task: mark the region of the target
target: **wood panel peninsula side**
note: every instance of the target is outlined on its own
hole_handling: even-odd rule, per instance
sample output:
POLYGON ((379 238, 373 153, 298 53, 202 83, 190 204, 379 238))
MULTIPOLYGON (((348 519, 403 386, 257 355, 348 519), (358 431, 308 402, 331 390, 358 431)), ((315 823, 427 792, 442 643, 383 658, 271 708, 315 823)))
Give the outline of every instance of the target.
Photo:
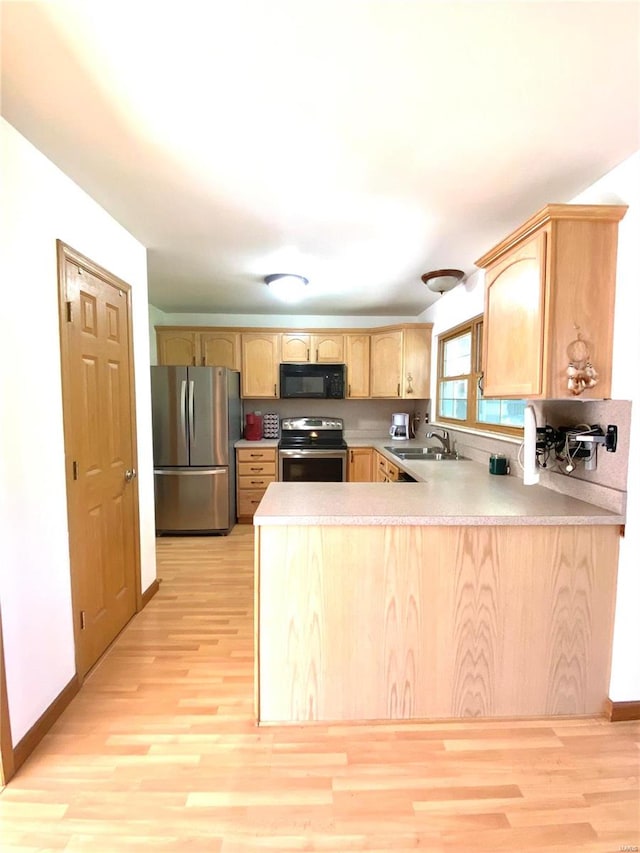
POLYGON ((621 518, 608 511, 539 487, 526 487, 514 478, 492 478, 478 471, 472 474, 468 464, 455 475, 447 465, 448 486, 441 490, 434 481, 387 486, 359 483, 271 483, 256 514, 256 712, 260 723, 409 719, 486 718, 595 714, 603 711, 609 684, 615 591, 621 518), (466 488, 451 490, 451 477, 466 477, 466 488))

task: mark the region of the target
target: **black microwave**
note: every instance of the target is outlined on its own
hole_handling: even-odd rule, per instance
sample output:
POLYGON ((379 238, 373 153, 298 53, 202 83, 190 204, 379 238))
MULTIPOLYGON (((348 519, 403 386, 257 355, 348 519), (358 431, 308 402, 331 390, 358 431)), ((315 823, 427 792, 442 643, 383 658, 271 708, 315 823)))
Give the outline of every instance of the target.
POLYGON ((345 394, 345 364, 337 364, 280 363, 280 399, 294 398, 344 399, 345 394))

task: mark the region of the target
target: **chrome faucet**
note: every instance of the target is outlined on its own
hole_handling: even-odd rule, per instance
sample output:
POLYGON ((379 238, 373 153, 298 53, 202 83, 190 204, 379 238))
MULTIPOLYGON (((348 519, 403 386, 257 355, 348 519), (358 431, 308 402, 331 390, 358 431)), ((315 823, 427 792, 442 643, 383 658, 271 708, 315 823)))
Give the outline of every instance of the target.
POLYGON ((451 454, 450 437, 448 432, 446 429, 442 429, 438 432, 430 431, 427 433, 426 438, 433 438, 438 439, 442 445, 444 454, 449 455, 451 454))

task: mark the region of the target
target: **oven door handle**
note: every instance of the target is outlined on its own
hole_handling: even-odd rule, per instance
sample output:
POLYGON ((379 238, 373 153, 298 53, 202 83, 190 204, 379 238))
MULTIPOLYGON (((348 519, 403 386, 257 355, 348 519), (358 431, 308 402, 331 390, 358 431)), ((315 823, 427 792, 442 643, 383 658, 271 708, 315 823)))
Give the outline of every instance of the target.
POLYGON ((326 456, 324 457, 342 458, 346 459, 347 451, 344 449, 322 449, 307 448, 303 449, 279 449, 279 455, 291 458, 319 457, 326 456))

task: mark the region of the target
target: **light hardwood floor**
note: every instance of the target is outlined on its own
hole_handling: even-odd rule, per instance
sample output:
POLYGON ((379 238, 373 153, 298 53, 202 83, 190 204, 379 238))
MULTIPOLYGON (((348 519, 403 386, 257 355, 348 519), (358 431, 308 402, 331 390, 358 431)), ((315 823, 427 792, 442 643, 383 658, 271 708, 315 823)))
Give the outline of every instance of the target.
POLYGON ((252 527, 241 526, 226 538, 165 538, 158 541, 160 591, 143 612, 132 621, 85 682, 81 692, 0 797, 0 850, 5 851, 198 851, 230 853, 303 850, 451 853, 455 851, 594 851, 610 853, 640 846, 639 723, 610 724, 599 718, 497 722, 476 721, 366 725, 325 725, 256 728, 253 717, 252 527))

